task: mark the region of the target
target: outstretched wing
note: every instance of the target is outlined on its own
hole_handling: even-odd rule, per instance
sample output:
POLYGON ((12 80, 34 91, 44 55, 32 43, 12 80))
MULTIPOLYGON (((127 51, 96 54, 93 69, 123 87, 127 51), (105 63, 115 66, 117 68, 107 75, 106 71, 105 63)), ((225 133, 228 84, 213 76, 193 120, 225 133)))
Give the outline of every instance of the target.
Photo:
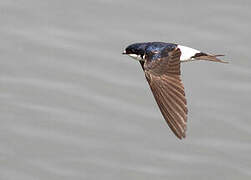
POLYGON ((185 137, 186 128, 187 120, 187 110, 185 94, 184 87, 180 78, 180 59, 181 53, 179 49, 175 48, 174 50, 170 51, 166 57, 155 59, 156 60, 146 59, 143 67, 146 77, 159 108, 167 123, 177 137, 181 139, 185 137))

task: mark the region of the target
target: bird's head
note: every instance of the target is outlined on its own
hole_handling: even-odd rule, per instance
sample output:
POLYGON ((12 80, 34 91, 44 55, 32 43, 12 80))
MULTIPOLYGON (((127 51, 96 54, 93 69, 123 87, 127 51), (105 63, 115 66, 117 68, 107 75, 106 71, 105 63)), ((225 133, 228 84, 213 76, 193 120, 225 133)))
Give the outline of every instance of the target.
POLYGON ((145 50, 147 43, 135 43, 133 44, 132 44, 126 47, 126 48, 122 54, 125 54, 139 61, 144 61, 145 55, 145 50))

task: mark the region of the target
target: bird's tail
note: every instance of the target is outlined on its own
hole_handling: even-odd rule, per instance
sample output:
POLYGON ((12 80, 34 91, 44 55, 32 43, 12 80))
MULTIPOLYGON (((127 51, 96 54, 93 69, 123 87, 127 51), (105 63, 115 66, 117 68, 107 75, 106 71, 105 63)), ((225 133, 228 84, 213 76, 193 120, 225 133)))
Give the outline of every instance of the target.
POLYGON ((218 54, 220 55, 211 55, 204 53, 198 53, 196 54, 189 59, 187 60, 181 61, 184 62, 194 61, 201 60, 211 61, 223 63, 229 63, 227 62, 222 60, 216 57, 225 56, 223 55, 218 54))
POLYGON ((217 62, 224 63, 229 63, 227 62, 222 60, 216 57, 225 56, 223 55, 212 55, 204 54, 201 56, 196 57, 193 59, 198 60, 204 60, 217 62))

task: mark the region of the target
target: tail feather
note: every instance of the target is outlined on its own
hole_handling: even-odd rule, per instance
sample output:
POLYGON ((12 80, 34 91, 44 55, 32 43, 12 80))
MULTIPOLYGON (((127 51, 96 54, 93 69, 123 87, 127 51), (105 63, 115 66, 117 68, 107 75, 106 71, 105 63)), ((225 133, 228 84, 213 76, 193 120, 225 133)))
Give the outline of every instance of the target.
POLYGON ((221 55, 213 55, 203 54, 202 56, 194 57, 195 60, 204 60, 217 62, 224 63, 229 63, 227 62, 222 60, 216 57, 225 56, 220 54, 221 55))

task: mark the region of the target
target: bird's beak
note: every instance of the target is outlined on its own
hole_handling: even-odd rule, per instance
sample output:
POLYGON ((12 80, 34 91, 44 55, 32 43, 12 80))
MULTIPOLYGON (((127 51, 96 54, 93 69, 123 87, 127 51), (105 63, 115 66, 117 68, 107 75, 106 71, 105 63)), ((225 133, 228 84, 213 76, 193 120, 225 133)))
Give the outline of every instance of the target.
POLYGON ((122 53, 124 56, 126 53, 125 49, 122 53))

